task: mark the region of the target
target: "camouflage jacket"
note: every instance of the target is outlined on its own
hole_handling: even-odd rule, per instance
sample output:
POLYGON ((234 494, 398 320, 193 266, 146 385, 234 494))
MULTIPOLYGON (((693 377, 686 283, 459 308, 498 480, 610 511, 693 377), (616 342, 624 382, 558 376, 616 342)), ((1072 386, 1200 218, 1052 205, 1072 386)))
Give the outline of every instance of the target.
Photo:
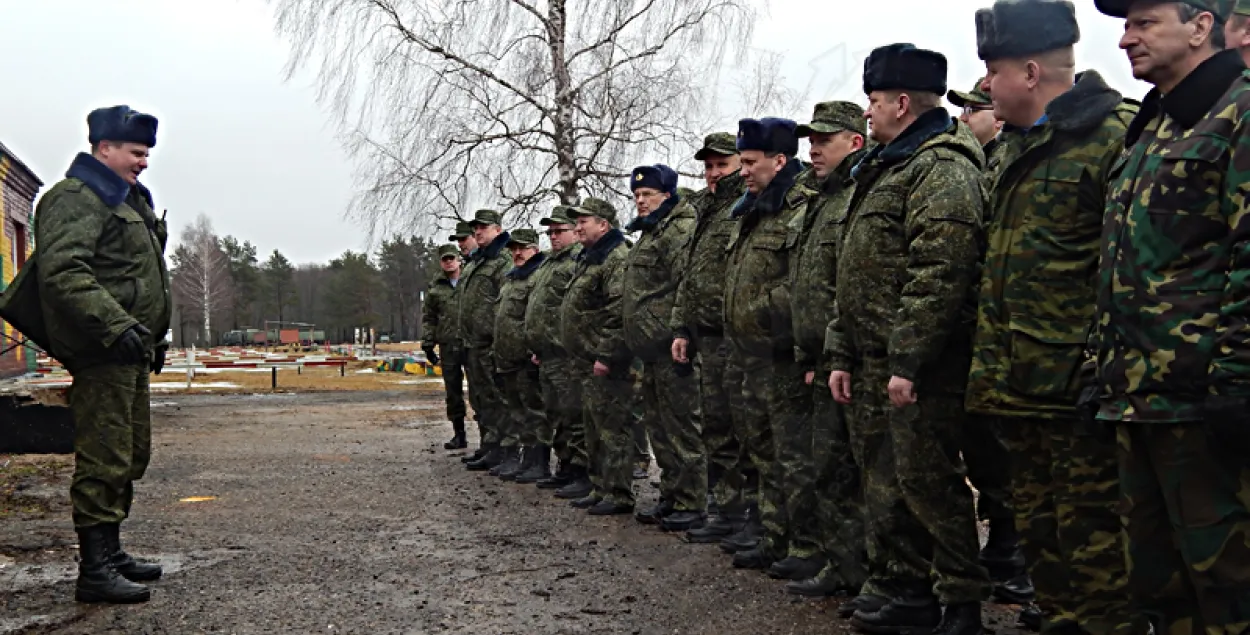
POLYGON ((1250 276, 1250 214, 1245 209, 1250 196, 1250 72, 1245 71, 1237 50, 1218 53, 1191 72, 1166 98, 1151 90, 1126 133, 1127 151, 1113 167, 1102 235, 1097 294, 1097 326, 1091 341, 1103 396, 1099 418, 1121 421, 1181 422, 1201 420, 1203 401, 1209 396, 1250 398, 1250 276))
POLYGON ((458 323, 463 344, 468 348, 480 349, 493 347, 495 336, 495 317, 504 275, 511 267, 511 259, 505 247, 511 237, 507 232, 503 232, 491 243, 476 250, 462 273, 459 285, 458 312, 458 323))
POLYGON ((847 219, 846 213, 852 188, 850 170, 866 152, 860 150, 850 155, 822 180, 817 179, 813 170, 807 173, 807 184, 818 192, 809 202, 806 214, 795 218, 802 221, 800 247, 792 253, 790 285, 796 361, 807 371, 828 371, 828 361, 824 355, 824 345, 836 295, 836 266, 847 219))
POLYGON ((672 329, 670 323, 678 284, 682 277, 684 264, 683 248, 695 226, 695 210, 677 197, 673 197, 649 216, 636 218, 627 229, 641 231, 641 236, 626 258, 622 284, 622 307, 624 319, 624 343, 633 355, 647 362, 671 357, 672 329))
POLYGON ((807 201, 816 192, 796 181, 804 166, 797 160, 791 160, 759 196, 746 195, 738 202, 732 213, 736 221, 728 246, 728 269, 725 294, 725 314, 726 334, 737 348, 750 355, 778 359, 788 359, 794 356, 789 278, 790 258, 799 241, 799 231, 794 219, 806 213, 807 201))
POLYGON ((562 340, 565 348, 571 356, 586 362, 600 361, 612 368, 614 372, 627 372, 630 360, 623 343, 622 284, 624 266, 628 251, 624 235, 618 229, 612 229, 591 247, 583 249, 577 256, 577 265, 562 304, 560 324, 562 340))
POLYGON ((541 358, 545 356, 561 357, 565 355, 560 329, 560 308, 576 266, 576 256, 581 250, 580 244, 574 243, 561 250, 549 253, 533 276, 533 286, 525 316, 525 332, 529 348, 541 358))
POLYGON ((1080 389, 1079 366, 1094 314, 1096 268, 1108 170, 1122 151, 1124 134, 1136 109, 1092 71, 1081 74, 1074 88, 1048 104, 1046 122, 1029 130, 1004 130, 1001 143, 1007 149, 992 192, 987 230, 988 248, 981 280, 973 359, 966 402, 971 411, 998 415, 1044 417, 1073 416, 1080 389))
POLYGON ((724 291, 726 275, 725 264, 726 249, 736 221, 732 215, 734 205, 745 192, 745 183, 741 176, 737 173, 719 180, 716 194, 706 188, 695 195, 691 203, 697 212, 695 228, 684 250, 684 274, 679 285, 670 323, 673 333, 689 339, 692 334, 722 335, 724 331, 724 291))
POLYGON ((147 342, 150 347, 164 340, 172 316, 172 299, 164 252, 168 235, 165 220, 155 217, 149 192, 141 184, 131 186, 89 154, 78 154, 64 179, 51 188, 40 200, 35 215, 35 261, 38 295, 51 354, 72 371, 112 361, 109 349, 123 332, 136 325, 142 325, 152 333, 147 342))
POLYGON ((985 199, 982 171, 984 158, 980 144, 965 126, 959 126, 940 108, 923 114, 893 142, 870 151, 853 170, 855 184, 849 206, 847 227, 837 268, 838 294, 826 344, 833 370, 851 371, 868 358, 884 358, 892 375, 915 381, 917 389, 961 393, 965 388, 975 307, 975 285, 981 252, 981 225, 985 199))
MULTIPOLYGON (((992 191, 998 174, 1008 154, 1012 149, 1010 144, 1004 142, 1004 134, 1000 134, 982 147, 986 162, 983 172, 987 191, 992 191)), ((993 220, 987 216, 993 214, 993 209, 986 208, 987 218, 982 220, 987 224, 993 220)))
POLYGON ((434 343, 445 349, 460 345, 460 336, 457 322, 458 316, 458 303, 457 288, 447 276, 444 274, 439 276, 427 290, 422 307, 422 335, 425 343, 434 343))
POLYGON ((540 252, 522 266, 512 269, 506 273, 496 314, 494 331, 496 335, 492 350, 496 370, 501 373, 517 371, 527 367, 531 364, 531 351, 525 331, 527 307, 536 278, 535 274, 546 256, 540 252))

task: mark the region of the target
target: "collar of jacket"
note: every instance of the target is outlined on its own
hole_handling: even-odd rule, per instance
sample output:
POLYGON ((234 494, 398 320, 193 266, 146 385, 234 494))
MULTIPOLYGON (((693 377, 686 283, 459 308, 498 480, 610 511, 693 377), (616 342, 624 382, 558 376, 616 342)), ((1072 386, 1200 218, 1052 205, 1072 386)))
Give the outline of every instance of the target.
POLYGON ((742 196, 744 190, 745 182, 739 170, 721 179, 717 182, 717 187, 715 192, 711 194, 712 198, 716 203, 717 207, 738 199, 742 196))
POLYGON ((508 271, 505 275, 508 279, 519 280, 524 280, 534 273, 546 258, 544 253, 540 252, 530 258, 526 263, 519 267, 515 267, 508 271))
POLYGON ((851 178, 852 169, 863 157, 867 153, 866 149, 862 148, 853 152, 843 159, 836 168, 824 177, 817 188, 823 194, 829 195, 835 194, 844 188, 847 180, 851 178))
MULTIPOLYGON (((74 159, 66 173, 66 177, 80 180, 102 200, 109 208, 116 207, 124 202, 131 193, 131 186, 123 179, 97 159, 88 153, 79 153, 74 159)), ((140 184, 136 184, 135 188, 145 199, 149 206, 153 205, 150 192, 140 184)))
POLYGON ((478 248, 475 253, 476 257, 481 260, 488 260, 493 259, 499 255, 510 240, 510 233, 505 231, 500 234, 487 246, 478 248))
POLYGON ((662 203, 660 207, 650 214, 643 216, 637 217, 628 224, 625 229, 630 232, 639 231, 646 233, 655 229, 671 212, 681 201, 680 195, 674 193, 662 203))
POLYGON ((1189 129, 1205 116, 1235 80, 1245 72, 1246 66, 1238 50, 1232 49, 1217 53, 1199 65, 1168 94, 1163 96, 1156 87, 1148 92, 1137 115, 1127 129, 1126 146, 1134 145, 1149 122, 1157 116, 1160 109, 1185 129, 1189 129))
POLYGON ((573 251, 579 246, 579 243, 573 242, 561 249, 550 252, 545 259, 545 262, 554 262, 571 256, 573 251))
POLYGON ((772 214, 778 212, 783 208, 786 195, 795 184, 798 177, 806 167, 797 157, 789 157, 786 164, 765 189, 757 195, 747 191, 735 205, 732 216, 737 219, 749 213, 772 214))
POLYGON ((445 272, 435 280, 435 284, 445 284, 451 287, 452 283, 452 278, 445 272))
POLYGON ((983 153, 988 161, 989 158, 995 151, 1002 142, 1001 137, 997 135, 984 145, 982 146, 983 153))
MULTIPOLYGON (((1123 102, 1123 95, 1107 85, 1101 76, 1095 71, 1090 70, 1078 74, 1073 87, 1051 101, 1045 108, 1045 123, 1041 126, 1050 126, 1056 131, 1078 133, 1096 127, 1123 102)), ((1008 132, 1029 131, 1033 128, 1022 129, 1010 126, 1004 126, 1008 132)), ((985 151, 987 158, 992 150, 987 143, 985 151)))
POLYGON ((577 257, 579 261, 584 261, 589 264, 602 264, 610 253, 619 245, 625 243, 625 236, 618 228, 612 228, 594 244, 585 248, 579 253, 577 257))
POLYGON ((899 162, 911 156, 926 142, 951 128, 955 124, 949 113, 942 106, 923 113, 896 138, 887 144, 881 145, 866 153, 852 169, 852 175, 856 174, 866 165, 874 161, 886 166, 899 162))

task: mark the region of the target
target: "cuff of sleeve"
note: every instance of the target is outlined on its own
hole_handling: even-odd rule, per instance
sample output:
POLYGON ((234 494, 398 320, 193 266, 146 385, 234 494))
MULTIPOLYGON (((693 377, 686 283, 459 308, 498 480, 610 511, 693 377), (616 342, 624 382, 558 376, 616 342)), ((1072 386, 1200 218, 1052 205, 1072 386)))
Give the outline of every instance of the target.
POLYGON ((678 327, 673 330, 673 338, 678 339, 693 340, 692 335, 690 331, 687 327, 681 326, 683 327, 678 327))
POLYGON ((918 359, 911 355, 890 354, 890 372, 894 376, 914 382, 919 374, 920 364, 918 359))

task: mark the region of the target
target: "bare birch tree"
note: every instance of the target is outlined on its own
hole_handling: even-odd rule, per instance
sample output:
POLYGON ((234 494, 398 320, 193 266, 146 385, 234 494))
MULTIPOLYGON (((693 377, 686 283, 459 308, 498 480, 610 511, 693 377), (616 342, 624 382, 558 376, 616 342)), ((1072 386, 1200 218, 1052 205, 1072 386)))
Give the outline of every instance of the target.
POLYGON ((749 41, 755 0, 269 0, 276 6, 276 30, 293 44, 287 73, 314 67, 321 100, 331 106, 343 130, 346 150, 357 160, 359 191, 348 212, 374 236, 429 231, 470 215, 476 206, 496 207, 515 220, 528 220, 554 203, 577 203, 583 195, 627 194, 626 177, 634 164, 684 158, 699 143, 725 62, 734 63, 749 41))
POLYGON ((206 345, 212 345, 212 319, 228 309, 232 294, 229 261, 207 215, 199 214, 193 222, 182 230, 178 246, 172 255, 174 292, 184 320, 196 320, 202 327, 202 338, 196 338, 206 345))

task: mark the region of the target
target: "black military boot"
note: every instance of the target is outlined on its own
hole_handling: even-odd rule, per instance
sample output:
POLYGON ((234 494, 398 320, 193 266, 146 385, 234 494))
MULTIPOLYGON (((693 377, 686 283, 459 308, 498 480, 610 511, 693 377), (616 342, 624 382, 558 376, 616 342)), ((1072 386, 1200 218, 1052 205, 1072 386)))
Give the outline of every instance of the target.
POLYGON ((868 594, 864 595, 858 595, 847 602, 839 606, 836 614, 843 619, 849 619, 857 612, 873 613, 880 610, 889 602, 889 598, 877 595, 868 594))
POLYGON ((1044 615, 1039 606, 1035 603, 1030 602, 1022 607, 1018 616, 1018 620, 1017 627, 1026 629, 1035 632, 1040 632, 1043 622, 1044 615))
POLYGON ((881 635, 930 635, 942 620, 942 610, 935 597, 927 591, 922 593, 914 592, 892 598, 877 611, 867 611, 861 608, 854 612, 851 619, 852 623, 857 629, 869 633, 881 635))
POLYGON ((490 471, 491 475, 496 476, 506 481, 512 480, 522 470, 524 449, 518 445, 507 450, 507 454, 504 461, 490 471))
POLYGON ((539 480, 535 485, 540 489, 559 489, 569 484, 576 478, 577 470, 574 466, 568 465, 567 462, 561 461, 555 474, 549 477, 539 480))
POLYGON ((1035 597, 1035 589, 1030 576, 1026 573, 1022 573, 1004 582, 995 582, 992 591, 992 599, 998 603, 1024 605, 1033 601, 1035 597))
POLYGON ((660 521, 661 530, 669 532, 690 531, 703 527, 705 523, 705 516, 701 511, 683 510, 678 510, 662 517, 660 521))
POLYGON ((939 626, 933 631, 933 635, 982 635, 983 631, 982 613, 980 601, 946 606, 939 626))
POLYGON ((757 514, 753 513, 740 531, 720 541, 720 547, 723 552, 730 554, 755 548, 764 534, 764 529, 757 514))
POLYGON ((635 519, 640 523, 650 525, 658 525, 663 517, 673 512, 675 504, 661 496, 655 505, 639 510, 635 515, 635 519))
POLYGON ((133 582, 146 582, 158 580, 162 575, 162 569, 159 565, 139 562, 125 552, 120 543, 120 524, 109 524, 100 526, 106 529, 110 556, 109 563, 117 572, 127 579, 133 582))
POLYGON ((804 580, 815 577, 824 568, 826 563, 825 559, 818 556, 804 558, 789 556, 769 566, 768 574, 771 578, 795 581, 804 580))
POLYGON ((747 515, 745 511, 722 510, 721 514, 711 515, 702 527, 691 529, 683 536, 686 542, 697 544, 708 544, 717 543, 743 529, 747 521, 747 515))
POLYGON ((75 599, 80 602, 89 603, 112 603, 121 604, 147 602, 150 598, 150 590, 145 586, 128 580, 115 570, 109 561, 112 553, 110 549, 109 530, 102 526, 77 529, 80 546, 79 574, 76 582, 75 599))
POLYGON ((732 563, 735 568, 755 570, 766 570, 774 564, 776 560, 768 550, 761 540, 757 546, 751 549, 737 551, 733 556, 732 563))
POLYGON ((469 471, 487 471, 497 466, 505 460, 506 456, 506 450, 496 445, 492 445, 483 455, 480 459, 469 463, 466 466, 469 471))
POLYGON ((587 472, 584 468, 578 468, 578 472, 572 481, 566 485, 558 489, 555 493, 555 498, 570 500, 583 498, 591 494, 594 488, 587 472))
POLYGON ((625 515, 634 511, 634 506, 631 504, 615 503, 607 500, 601 500, 587 509, 588 514, 594 516, 625 515))
POLYGON ((1012 519, 992 519, 989 524, 989 530, 986 544, 979 553, 979 563, 987 569, 992 581, 997 584, 1005 582, 1025 573, 1025 559, 1019 547, 1019 537, 1012 519))
POLYGON ((489 451, 493 445, 482 443, 480 443, 478 448, 472 453, 462 457, 460 461, 467 464, 481 460, 489 451))
POLYGON ((528 484, 537 483, 551 476, 550 467, 550 460, 551 450, 550 446, 539 444, 527 450, 522 471, 515 476, 515 482, 522 484, 528 484))
POLYGON ((573 507, 579 509, 590 509, 602 501, 602 497, 593 494, 593 491, 592 493, 580 498, 573 500, 568 504, 573 507))
POLYGON ((805 597, 831 597, 845 594, 849 595, 857 592, 859 588, 851 588, 838 576, 834 566, 826 566, 814 576, 804 579, 787 582, 785 589, 790 594, 805 597))
POLYGON ((462 418, 452 420, 453 430, 453 435, 452 439, 444 444, 444 448, 448 450, 467 449, 467 440, 464 421, 462 418))

